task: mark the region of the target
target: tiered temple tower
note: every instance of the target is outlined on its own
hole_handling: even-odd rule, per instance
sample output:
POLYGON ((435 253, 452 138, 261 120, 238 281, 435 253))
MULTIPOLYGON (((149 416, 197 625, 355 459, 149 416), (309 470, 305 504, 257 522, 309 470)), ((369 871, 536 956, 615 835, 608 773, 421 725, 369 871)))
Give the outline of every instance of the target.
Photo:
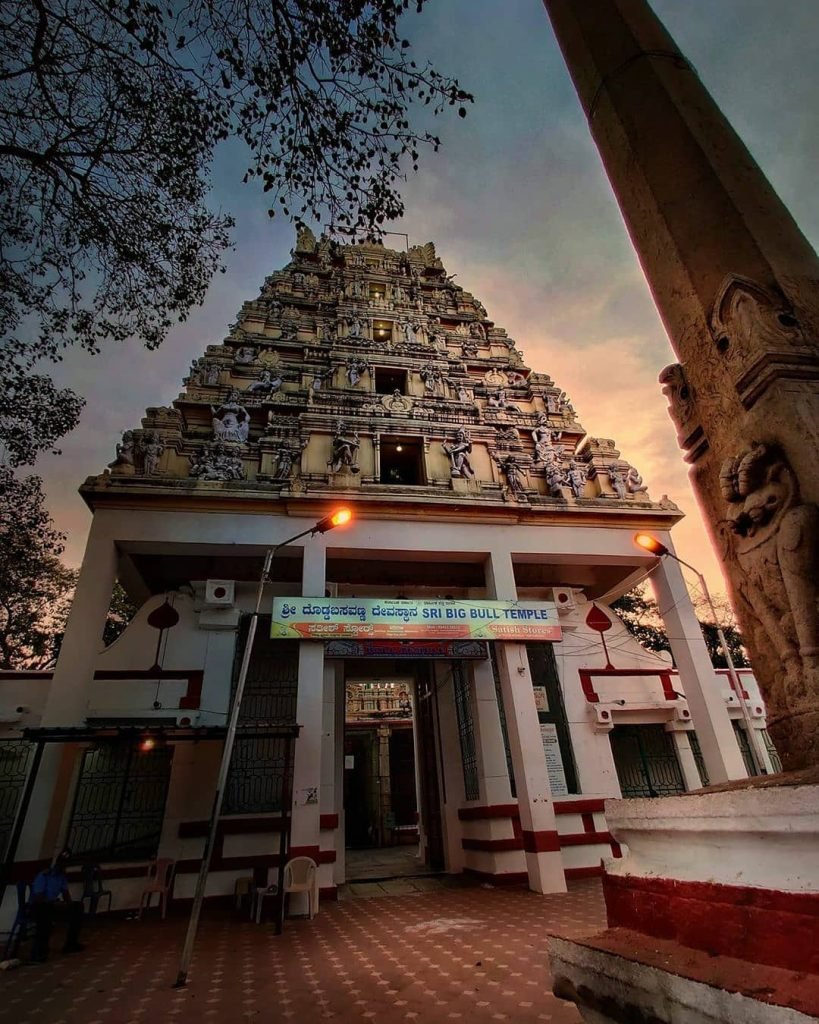
POLYGON ((479 300, 452 281, 430 242, 399 253, 376 244, 342 246, 300 230, 290 264, 268 277, 258 298, 245 304, 227 338, 192 365, 185 390, 170 408, 149 409, 140 429, 126 433, 108 479, 86 483, 85 494, 105 486, 185 486, 288 500, 343 494, 364 502, 468 503, 470 508, 510 506, 523 518, 559 508, 577 514, 589 509, 652 507, 639 471, 621 457, 612 440, 587 437, 566 394, 545 374, 532 371, 507 332, 490 318, 479 300))

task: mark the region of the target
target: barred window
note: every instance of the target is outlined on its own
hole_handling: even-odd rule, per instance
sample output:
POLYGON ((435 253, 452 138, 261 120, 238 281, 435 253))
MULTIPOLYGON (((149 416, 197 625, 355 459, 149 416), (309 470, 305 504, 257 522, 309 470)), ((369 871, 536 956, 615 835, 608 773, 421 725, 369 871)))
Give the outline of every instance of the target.
POLYGON ((86 855, 98 860, 139 860, 154 857, 159 845, 171 772, 172 748, 158 747, 150 751, 139 751, 134 740, 106 743, 84 751, 72 811, 67 844, 75 855, 86 855))
POLYGON ((0 858, 4 857, 14 822, 20 797, 25 784, 34 744, 22 739, 0 740, 0 858))

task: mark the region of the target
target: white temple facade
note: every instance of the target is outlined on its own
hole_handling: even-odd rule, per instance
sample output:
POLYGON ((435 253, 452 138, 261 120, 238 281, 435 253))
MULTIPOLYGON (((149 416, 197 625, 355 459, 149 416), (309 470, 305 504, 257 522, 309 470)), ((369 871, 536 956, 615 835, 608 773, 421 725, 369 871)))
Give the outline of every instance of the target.
POLYGON ((6 840, 14 838, 12 877, 25 878, 62 845, 102 865, 119 909, 136 904, 147 859, 158 856, 176 861, 175 899, 191 898, 200 864, 231 698, 265 550, 305 531, 341 503, 354 511, 350 526, 297 540, 276 553, 254 648, 207 894, 229 896, 240 877, 262 884, 284 856, 308 855, 318 863, 322 898, 331 898, 347 879, 346 848, 411 841, 429 871, 468 872, 492 882, 525 882, 536 892, 561 891, 569 878, 597 874, 602 857, 620 856, 602 813, 605 797, 666 795, 746 775, 748 724, 765 740, 765 712, 750 671, 740 670, 741 696, 726 672, 713 670, 677 562, 654 558, 633 545, 635 531, 649 531, 673 551, 670 531, 682 514, 670 500, 652 501, 639 473, 610 440, 587 436, 568 398, 547 375, 525 366, 521 352, 472 294, 453 284, 430 243, 398 253, 378 245, 338 246, 301 231, 290 265, 268 278, 258 299, 245 304, 225 340, 195 363, 173 407, 148 409, 141 428, 125 433, 110 468, 81 487, 94 518, 59 661, 53 673, 5 673, 0 678, 6 840), (302 640, 270 637, 273 598, 310 599, 331 611, 343 602, 438 602, 438 607, 550 607, 559 640, 444 638, 441 632, 378 635, 367 622, 356 633, 302 640), (608 605, 649 574, 671 642, 673 661, 641 648, 608 605), (106 649, 100 639, 117 580, 140 610, 123 635, 106 649))

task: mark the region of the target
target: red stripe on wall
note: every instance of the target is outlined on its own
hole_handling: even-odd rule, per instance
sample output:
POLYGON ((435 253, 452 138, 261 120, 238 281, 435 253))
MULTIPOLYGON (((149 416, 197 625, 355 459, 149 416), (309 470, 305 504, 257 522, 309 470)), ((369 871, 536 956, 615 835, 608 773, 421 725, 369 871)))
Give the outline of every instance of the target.
POLYGON ((557 831, 550 831, 546 830, 538 831, 522 830, 523 849, 527 852, 537 853, 548 852, 559 852, 560 848, 560 838, 557 831))
POLYGON ((611 834, 607 831, 601 832, 588 832, 573 834, 561 834, 559 837, 561 847, 593 845, 601 844, 608 845, 612 842, 611 834))
POLYGON ((335 814, 324 814, 320 815, 320 828, 329 830, 338 828, 339 822, 339 815, 334 813, 335 814))
POLYGON ((600 877, 603 873, 603 869, 601 865, 595 866, 568 868, 564 869, 564 875, 567 880, 576 880, 594 877, 600 877))
POLYGON ((500 852, 523 849, 523 842, 522 837, 514 837, 494 839, 462 838, 461 842, 462 849, 471 851, 492 852, 500 852))

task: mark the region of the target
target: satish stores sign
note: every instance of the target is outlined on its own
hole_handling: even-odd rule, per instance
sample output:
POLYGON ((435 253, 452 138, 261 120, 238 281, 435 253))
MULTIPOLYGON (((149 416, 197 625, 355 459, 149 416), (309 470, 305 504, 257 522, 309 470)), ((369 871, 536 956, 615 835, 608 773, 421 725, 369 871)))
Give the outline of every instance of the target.
POLYGON ((532 641, 560 641, 562 636, 555 605, 550 602, 518 601, 486 601, 330 598, 291 598, 274 598, 272 613, 271 637, 282 639, 397 639, 450 640, 454 639, 532 641))

